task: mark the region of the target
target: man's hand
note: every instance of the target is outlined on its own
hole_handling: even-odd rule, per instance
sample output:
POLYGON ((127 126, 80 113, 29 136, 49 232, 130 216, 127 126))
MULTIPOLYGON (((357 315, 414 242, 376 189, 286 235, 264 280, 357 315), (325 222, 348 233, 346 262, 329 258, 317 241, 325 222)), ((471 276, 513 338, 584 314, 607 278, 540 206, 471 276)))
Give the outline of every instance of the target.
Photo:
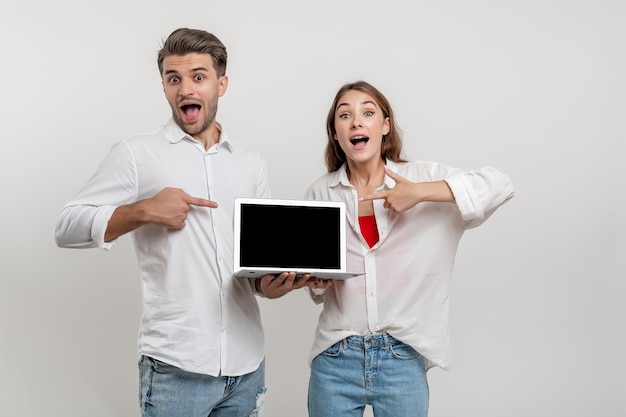
POLYGON ((291 291, 297 289, 304 287, 310 279, 310 274, 304 274, 296 279, 296 272, 284 272, 279 275, 266 275, 261 278, 257 278, 255 283, 257 291, 264 295, 267 298, 272 299, 281 297, 291 291))
POLYGON ((168 228, 177 229, 182 229, 186 224, 187 215, 192 205, 213 208, 218 207, 217 203, 213 201, 190 196, 181 189, 173 188, 165 188, 152 198, 146 201, 146 208, 149 212, 150 219, 149 223, 157 224, 168 228))
POLYGON ((187 214, 192 205, 214 208, 218 206, 216 202, 200 198, 192 197, 179 188, 165 188, 151 198, 142 200, 132 204, 117 207, 109 221, 104 240, 108 242, 145 224, 154 224, 173 229, 182 229, 186 224, 187 214))

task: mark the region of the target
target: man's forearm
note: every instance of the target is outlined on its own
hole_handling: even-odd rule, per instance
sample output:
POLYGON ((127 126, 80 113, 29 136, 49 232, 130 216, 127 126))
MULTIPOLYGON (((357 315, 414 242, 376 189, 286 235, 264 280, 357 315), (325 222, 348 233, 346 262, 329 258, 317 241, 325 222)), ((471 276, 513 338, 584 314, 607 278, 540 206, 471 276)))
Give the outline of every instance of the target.
POLYGON ((145 224, 149 223, 147 212, 145 209, 145 200, 130 204, 117 207, 113 213, 108 223, 104 238, 105 242, 111 241, 123 235, 132 231, 145 224))

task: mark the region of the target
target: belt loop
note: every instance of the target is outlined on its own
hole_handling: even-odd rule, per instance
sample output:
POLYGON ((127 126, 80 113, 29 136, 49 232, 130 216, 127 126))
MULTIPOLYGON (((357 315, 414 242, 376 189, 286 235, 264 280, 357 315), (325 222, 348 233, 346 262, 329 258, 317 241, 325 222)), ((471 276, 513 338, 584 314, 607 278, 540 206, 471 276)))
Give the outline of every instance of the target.
POLYGON ((386 331, 382 333, 383 338, 384 342, 384 350, 387 351, 389 350, 390 346, 390 342, 388 337, 388 333, 386 331))

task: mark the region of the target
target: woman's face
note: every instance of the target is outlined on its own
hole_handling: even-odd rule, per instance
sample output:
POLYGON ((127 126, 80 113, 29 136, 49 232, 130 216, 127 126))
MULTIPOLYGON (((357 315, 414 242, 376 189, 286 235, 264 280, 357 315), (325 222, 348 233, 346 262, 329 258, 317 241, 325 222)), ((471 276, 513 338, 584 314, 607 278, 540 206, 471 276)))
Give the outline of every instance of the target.
POLYGON ((356 90, 350 90, 339 98, 334 120, 336 133, 334 139, 338 141, 339 145, 346 155, 347 159, 357 163, 361 163, 380 158, 383 135, 389 134, 390 126, 389 118, 385 117, 382 110, 370 95, 356 90))

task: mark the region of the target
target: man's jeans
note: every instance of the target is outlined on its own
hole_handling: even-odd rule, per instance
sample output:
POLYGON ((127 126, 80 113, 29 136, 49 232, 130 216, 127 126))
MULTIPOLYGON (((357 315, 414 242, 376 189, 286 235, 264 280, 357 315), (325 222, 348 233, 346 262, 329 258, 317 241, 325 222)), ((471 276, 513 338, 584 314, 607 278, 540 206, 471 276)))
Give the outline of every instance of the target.
POLYGON ((221 417, 261 417, 264 403, 265 387, 264 362, 252 373, 236 377, 216 377, 188 372, 148 357, 142 356, 139 365, 140 391, 139 397, 142 417, 221 417))
POLYGON ((375 417, 426 417, 428 413, 429 392, 423 357, 412 348, 387 334, 360 336, 351 336, 337 343, 314 358, 311 367, 308 400, 309 417, 362 417, 366 404, 371 405, 375 417))

